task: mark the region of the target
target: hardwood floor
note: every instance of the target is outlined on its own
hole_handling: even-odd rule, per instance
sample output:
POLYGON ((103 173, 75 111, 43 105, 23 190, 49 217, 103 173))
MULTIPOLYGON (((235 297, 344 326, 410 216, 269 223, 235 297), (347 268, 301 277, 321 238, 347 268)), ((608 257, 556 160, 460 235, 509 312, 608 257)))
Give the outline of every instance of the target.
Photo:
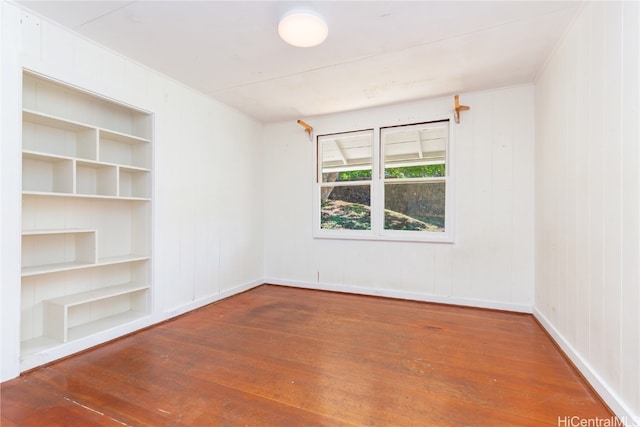
POLYGON ((573 416, 583 419, 612 418, 612 414, 566 360, 531 315, 265 285, 168 322, 26 374, 1 386, 2 426, 460 426, 558 426, 560 420, 573 416))

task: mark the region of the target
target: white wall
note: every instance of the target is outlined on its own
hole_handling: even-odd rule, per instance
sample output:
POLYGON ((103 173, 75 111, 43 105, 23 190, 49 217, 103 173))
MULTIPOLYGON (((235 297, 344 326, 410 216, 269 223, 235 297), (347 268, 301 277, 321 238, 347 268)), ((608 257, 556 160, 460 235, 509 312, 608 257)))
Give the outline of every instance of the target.
POLYGON ((20 149, 19 144, 12 143, 21 132, 20 119, 20 112, 15 110, 15 98, 20 99, 19 87, 5 83, 16 79, 20 73, 16 71, 18 50, 10 38, 20 29, 14 19, 10 19, 9 15, 14 10, 8 10, 0 2, 0 17, 2 21, 0 32, 1 53, 0 58, 0 201, 0 360, 0 381, 17 375, 17 355, 20 336, 19 320, 20 314, 19 286, 20 278, 20 253, 19 249, 20 235, 20 189, 15 183, 17 177, 15 169, 20 158, 20 149))
POLYGON ((2 278, 1 321, 1 381, 18 375, 20 299, 20 220, 21 66, 155 113, 153 249, 153 286, 154 314, 149 322, 158 321, 261 283, 263 278, 262 173, 262 125, 240 113, 188 88, 57 26, 21 10, 16 5, 2 2, 2 93, 1 207, 2 212, 0 273, 2 278))
POLYGON ((589 2, 569 30, 539 77, 536 86, 536 315, 543 323, 618 415, 640 424, 640 402, 640 134, 639 39, 639 2, 589 2))
MULTIPOLYGON (((533 303, 533 252, 534 89, 531 85, 461 95, 461 102, 472 109, 462 113, 461 124, 455 125, 455 150, 454 155, 456 244, 409 243, 313 239, 312 234, 312 192, 314 176, 313 144, 296 121, 266 125, 265 130, 265 274, 268 282, 453 303, 531 311, 533 303)), ((381 108, 327 116, 304 118, 318 134, 367 128, 374 126, 419 122, 451 113, 453 109, 453 96, 381 108)))

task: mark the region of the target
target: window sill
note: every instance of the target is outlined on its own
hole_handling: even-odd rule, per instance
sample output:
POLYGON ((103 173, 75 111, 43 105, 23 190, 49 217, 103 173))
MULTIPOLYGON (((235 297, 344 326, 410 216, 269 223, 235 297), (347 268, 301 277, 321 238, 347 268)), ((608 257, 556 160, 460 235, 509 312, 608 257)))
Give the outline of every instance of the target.
POLYGON ((377 235, 369 231, 342 230, 338 231, 321 230, 315 232, 313 237, 316 239, 341 240, 376 241, 403 242, 432 243, 454 244, 454 239, 451 233, 439 232, 424 232, 404 231, 387 232, 377 235))

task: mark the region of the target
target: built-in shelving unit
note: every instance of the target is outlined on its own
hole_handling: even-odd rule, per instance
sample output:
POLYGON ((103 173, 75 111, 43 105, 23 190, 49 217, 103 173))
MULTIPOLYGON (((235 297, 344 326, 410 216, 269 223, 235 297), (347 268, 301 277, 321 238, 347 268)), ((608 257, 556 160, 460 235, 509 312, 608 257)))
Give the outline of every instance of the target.
MULTIPOLYGON (((102 333, 151 315, 151 215, 152 115, 25 71, 23 78, 22 190, 22 266, 21 357, 23 361, 36 357, 45 362, 49 351, 89 337, 94 338, 102 333)), ((34 363, 22 363, 30 367, 34 363)), ((93 338, 90 343, 100 342, 93 338)))

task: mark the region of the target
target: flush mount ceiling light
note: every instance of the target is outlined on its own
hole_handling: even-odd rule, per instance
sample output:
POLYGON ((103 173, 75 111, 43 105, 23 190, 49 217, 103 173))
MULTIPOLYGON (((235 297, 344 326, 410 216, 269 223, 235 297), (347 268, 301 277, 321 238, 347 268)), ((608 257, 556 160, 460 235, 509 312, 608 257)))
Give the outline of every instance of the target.
POLYGON ((289 44, 298 47, 312 47, 321 44, 328 37, 328 27, 325 21, 321 16, 314 12, 306 10, 297 10, 285 14, 280 21, 278 27, 278 32, 281 38, 289 44))

